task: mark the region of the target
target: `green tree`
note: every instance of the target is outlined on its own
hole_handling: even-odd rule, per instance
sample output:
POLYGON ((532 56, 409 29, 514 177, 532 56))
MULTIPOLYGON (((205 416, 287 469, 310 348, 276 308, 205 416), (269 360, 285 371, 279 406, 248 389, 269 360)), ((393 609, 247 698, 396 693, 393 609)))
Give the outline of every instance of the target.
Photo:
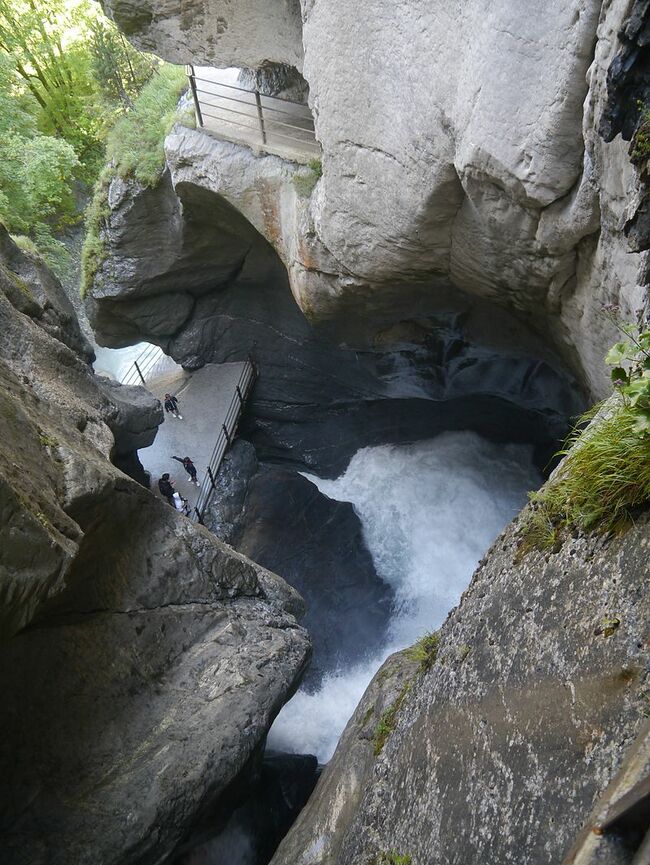
POLYGON ((135 99, 144 85, 150 78, 157 66, 157 62, 151 57, 135 50, 111 22, 98 18, 90 24, 90 36, 89 47, 92 58, 92 71, 107 105, 112 107, 117 106, 123 111, 131 109, 135 99))
POLYGON ((97 129, 93 117, 86 109, 86 103, 91 99, 96 88, 83 52, 63 46, 64 33, 76 33, 89 13, 86 1, 75 7, 60 0, 0 0, 0 49, 11 62, 16 72, 40 108, 38 123, 41 132, 63 138, 70 143, 81 158, 97 141, 97 129))

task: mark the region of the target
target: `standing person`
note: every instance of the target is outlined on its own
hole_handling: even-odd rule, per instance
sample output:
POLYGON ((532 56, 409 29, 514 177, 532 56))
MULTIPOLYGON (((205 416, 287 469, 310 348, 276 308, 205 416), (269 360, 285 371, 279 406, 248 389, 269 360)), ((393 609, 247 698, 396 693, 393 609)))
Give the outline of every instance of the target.
POLYGON ((164 397, 164 403, 165 411, 172 414, 174 416, 179 419, 183 419, 179 412, 178 403, 177 397, 166 393, 164 397))
POLYGON ((173 459, 179 462, 183 465, 189 476, 192 483, 198 486, 197 473, 196 467, 193 462, 189 456, 182 458, 176 456, 172 456, 172 460, 173 459))
POLYGON ((159 480, 158 483, 159 490, 161 494, 168 502, 171 506, 175 508, 174 497, 173 499, 174 493, 173 481, 171 481, 169 473, 164 473, 159 480))

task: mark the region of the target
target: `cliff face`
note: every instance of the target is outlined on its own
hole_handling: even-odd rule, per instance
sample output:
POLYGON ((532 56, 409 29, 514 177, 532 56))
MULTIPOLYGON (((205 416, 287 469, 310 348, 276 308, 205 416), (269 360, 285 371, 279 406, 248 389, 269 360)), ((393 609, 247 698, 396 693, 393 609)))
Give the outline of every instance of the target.
POLYGON ((252 351, 260 369, 246 428, 262 458, 305 465, 327 474, 338 474, 358 447, 367 444, 423 438, 445 429, 469 428, 494 438, 546 444, 563 436, 567 417, 581 411, 580 388, 548 347, 508 312, 492 302, 474 300, 448 287, 435 295, 432 284, 399 282, 384 293, 364 292, 327 334, 310 324, 318 313, 301 311, 290 289, 305 266, 296 262, 298 242, 304 254, 312 239, 305 202, 292 183, 296 167, 274 156, 256 156, 247 149, 180 126, 165 141, 167 168, 156 189, 117 179, 110 186, 102 239, 106 255, 87 297, 87 308, 99 342, 118 347, 142 338, 158 344, 185 368, 245 358, 252 351))
POLYGON ((88 364, 89 354, 70 309, 51 273, 21 253, 1 230, 0 235, 0 599, 0 685, 3 695, 3 732, 0 753, 0 847, 6 863, 154 863, 169 855, 192 822, 217 801, 256 757, 272 719, 297 683, 309 654, 309 640, 294 618, 303 608, 299 596, 278 577, 258 567, 176 513, 168 505, 120 472, 110 460, 151 443, 163 415, 159 403, 140 388, 122 388, 96 378, 88 364))
POLYGON ((552 554, 521 554, 517 521, 492 545, 460 603, 441 628, 437 657, 428 672, 418 671, 408 657, 395 656, 379 671, 354 714, 309 803, 276 854, 272 865, 358 865, 383 861, 379 853, 392 851, 411 856, 414 865, 447 865, 473 862, 559 864, 596 800, 619 767, 626 749, 646 722, 650 659, 648 640, 650 523, 647 515, 621 539, 573 538, 552 554), (377 742, 383 720, 386 740, 378 754, 377 742), (612 632, 603 627, 604 619, 621 622, 612 632), (397 707, 387 728, 384 713, 389 706, 397 707))
MULTIPOLYGON (((312 318, 340 326, 355 308, 385 304, 395 283, 426 280, 434 303, 450 287, 506 305, 555 346, 596 396, 607 389, 600 361, 604 349, 616 336, 599 313, 602 302, 618 302, 629 317, 646 297, 638 283, 639 255, 630 255, 620 231, 634 180, 625 142, 613 137, 621 130, 628 138, 639 115, 635 100, 645 95, 643 69, 633 77, 631 67, 643 67, 643 9, 631 0, 554 2, 484 4, 466 0, 451 16, 445 4, 426 0, 389 7, 378 0, 348 5, 332 0, 302 3, 302 41, 294 8, 277 3, 231 5, 213 0, 197 14, 150 0, 143 7, 108 1, 104 4, 134 40, 177 62, 197 60, 221 66, 264 59, 303 67, 323 154, 323 175, 308 205, 295 207, 296 219, 283 219, 279 238, 269 238, 284 257, 298 303, 312 318), (281 13, 284 25, 281 39, 275 26, 257 27, 262 8, 269 16, 281 13), (222 21, 222 36, 210 40, 215 21, 222 21), (232 40, 251 49, 246 59, 232 40)), ((274 203, 277 214, 292 205, 286 199, 274 203)))

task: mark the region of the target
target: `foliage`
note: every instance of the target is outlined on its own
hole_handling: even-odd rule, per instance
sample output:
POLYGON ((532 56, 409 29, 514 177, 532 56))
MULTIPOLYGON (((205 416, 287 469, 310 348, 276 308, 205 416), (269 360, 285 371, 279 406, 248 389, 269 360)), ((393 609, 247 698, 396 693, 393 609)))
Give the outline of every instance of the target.
POLYGON ((650 108, 644 104, 642 100, 637 100, 637 107, 639 111, 639 122, 631 143, 630 154, 631 162, 636 165, 644 164, 650 157, 650 108))
POLYGON ((424 673, 430 670, 435 662, 437 657, 440 637, 438 632, 431 632, 426 634, 407 650, 407 657, 411 660, 419 662, 419 672, 424 673))
POLYGON ((111 22, 97 17, 90 25, 91 37, 89 43, 91 58, 91 69, 105 102, 109 107, 116 106, 125 111, 133 107, 133 102, 154 72, 158 65, 155 59, 148 55, 137 52, 111 22))
POLYGON ((368 865, 411 865, 412 861, 412 857, 407 854, 401 854, 393 850, 389 852, 381 851, 371 861, 368 865))
POLYGON ((81 201, 104 163, 104 138, 120 113, 125 112, 159 61, 138 53, 123 38, 115 26, 102 15, 99 6, 90 0, 0 0, 0 219, 14 235, 32 240, 33 247, 60 276, 64 276, 70 265, 68 252, 57 236, 81 218, 81 201))
POLYGON ((133 177, 146 186, 156 185, 164 166, 164 140, 177 118, 177 105, 181 94, 187 85, 187 79, 182 67, 163 64, 143 89, 130 111, 117 121, 107 139, 107 158, 113 163, 118 174, 123 177, 133 177))
POLYGON ((398 713, 411 687, 411 682, 407 682, 404 686, 395 700, 381 715, 374 732, 373 739, 375 757, 380 754, 387 740, 395 727, 398 713))
POLYGON ((612 380, 618 393, 609 403, 599 406, 583 417, 560 453, 566 457, 555 474, 542 490, 531 495, 531 509, 522 528, 523 543, 526 548, 550 549, 557 545, 566 531, 577 529, 585 531, 596 530, 604 532, 622 530, 631 523, 637 511, 650 503, 650 331, 637 325, 619 322, 616 318, 616 308, 609 306, 604 310, 625 337, 607 353, 606 362, 613 367, 612 380))
POLYGON ((107 166, 98 179, 94 187, 93 196, 86 212, 85 234, 81 256, 81 280, 80 291, 82 298, 85 296, 105 258, 105 251, 103 242, 101 238, 101 231, 110 212, 108 201, 108 193, 111 181, 115 175, 113 166, 107 166))
POLYGON ((311 159, 308 164, 308 172, 294 175, 293 180, 294 187, 300 196, 305 197, 309 197, 313 191, 317 182, 322 175, 322 162, 318 159, 311 159))

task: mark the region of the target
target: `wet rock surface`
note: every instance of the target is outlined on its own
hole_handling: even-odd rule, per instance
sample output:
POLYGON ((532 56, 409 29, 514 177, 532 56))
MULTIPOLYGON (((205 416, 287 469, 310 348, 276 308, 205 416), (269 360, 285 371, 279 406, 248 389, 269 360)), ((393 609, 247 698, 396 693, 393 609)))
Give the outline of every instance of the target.
POLYGON ((463 597, 442 628, 437 660, 428 673, 416 674, 400 706, 381 752, 370 761, 370 745, 362 742, 374 724, 360 709, 371 705, 386 673, 378 673, 344 734, 334 758, 320 780, 313 797, 273 860, 273 865, 364 864, 384 850, 411 856, 414 863, 525 862, 541 865, 560 862, 596 800, 618 768, 628 746, 645 722, 650 657, 648 652, 650 523, 647 513, 623 537, 570 537, 555 554, 521 553, 517 521, 493 544, 463 597), (352 808, 342 810, 344 795, 356 783, 352 808), (620 621, 613 633, 601 626, 606 616, 620 621))
POLYGON ((187 852, 182 853, 175 865, 212 865, 216 862, 238 863, 238 865, 267 865, 279 844, 309 797, 317 780, 320 771, 315 756, 290 754, 267 750, 260 765, 248 783, 245 801, 230 810, 229 816, 218 823, 219 831, 215 834, 215 827, 205 826, 204 833, 209 839, 198 843, 194 840, 187 841, 187 852))
POLYGON ((23 274, 32 266, 0 231, 4 251, 0 265, 0 507, 3 511, 0 532, 0 683, 4 696, 2 741, 0 745, 0 850, 7 865, 40 865, 155 863, 170 855, 200 813, 210 808, 260 754, 271 721, 298 684, 310 653, 308 636, 295 620, 305 610, 301 597, 283 581, 225 546, 204 529, 193 525, 117 469, 108 457, 150 442, 160 416, 160 404, 139 388, 123 388, 94 377, 80 341, 66 301, 59 308, 52 292, 42 302, 39 282, 33 287, 23 274))

